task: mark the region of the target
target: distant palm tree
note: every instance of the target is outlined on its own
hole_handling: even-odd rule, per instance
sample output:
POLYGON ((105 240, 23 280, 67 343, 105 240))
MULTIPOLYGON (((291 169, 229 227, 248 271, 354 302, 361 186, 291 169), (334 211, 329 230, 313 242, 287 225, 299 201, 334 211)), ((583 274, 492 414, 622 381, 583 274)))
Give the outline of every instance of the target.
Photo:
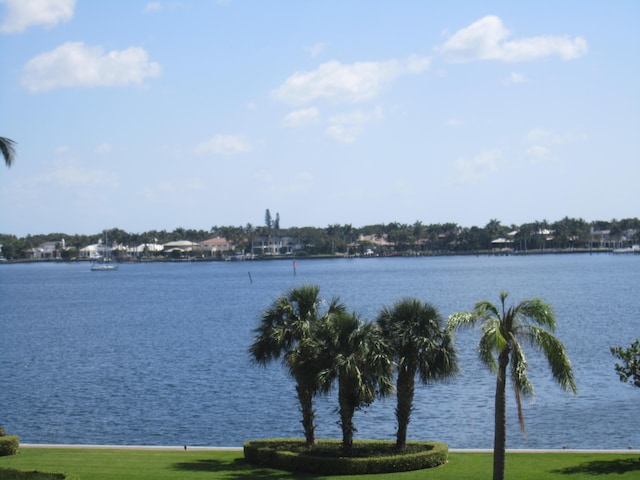
POLYGON ((273 360, 281 358, 296 382, 296 389, 302 414, 302 423, 304 430, 306 446, 316 445, 314 418, 313 399, 319 388, 318 381, 319 365, 315 358, 317 354, 314 343, 310 341, 317 324, 325 321, 335 315, 345 313, 345 308, 336 297, 322 310, 323 302, 319 297, 319 287, 315 285, 306 285, 289 290, 285 295, 278 297, 262 315, 260 324, 254 331, 256 335, 249 352, 255 362, 264 365, 273 360))
POLYGON ((346 456, 351 454, 355 429, 353 418, 355 411, 372 403, 377 396, 384 396, 390 393, 393 387, 392 380, 392 364, 390 360, 388 348, 375 323, 364 323, 354 314, 334 315, 321 325, 317 337, 319 344, 316 351, 320 352, 319 363, 324 367, 319 376, 324 393, 330 391, 336 380, 338 384, 338 393, 340 424, 342 431, 342 447, 346 456))
POLYGON ((15 158, 15 148, 16 144, 13 140, 4 137, 0 137, 0 150, 5 161, 6 166, 9 167, 11 166, 15 158))
POLYGON ((482 334, 479 344, 479 353, 481 361, 492 371, 497 374, 495 402, 495 418, 493 480, 504 480, 506 437, 506 386, 507 366, 511 364, 510 373, 515 395, 521 429, 525 432, 521 401, 522 396, 533 395, 534 391, 526 373, 527 361, 522 347, 523 343, 538 348, 545 356, 549 364, 553 377, 565 391, 577 392, 571 364, 563 345, 552 333, 556 326, 556 319, 551 306, 537 298, 522 301, 517 305, 506 308, 505 303, 508 293, 502 291, 500 295, 500 309, 487 301, 479 301, 472 312, 456 313, 449 318, 450 328, 456 328, 475 325, 479 321, 482 325, 482 334))
POLYGON ((436 308, 432 305, 413 298, 405 298, 395 303, 391 308, 385 306, 379 314, 377 321, 383 336, 391 347, 392 357, 396 363, 397 375, 396 386, 397 404, 395 413, 398 427, 396 445, 400 449, 406 447, 407 429, 413 407, 415 380, 416 374, 420 376, 420 381, 424 384, 450 376, 458 372, 456 356, 451 333, 445 328, 446 324, 436 308))

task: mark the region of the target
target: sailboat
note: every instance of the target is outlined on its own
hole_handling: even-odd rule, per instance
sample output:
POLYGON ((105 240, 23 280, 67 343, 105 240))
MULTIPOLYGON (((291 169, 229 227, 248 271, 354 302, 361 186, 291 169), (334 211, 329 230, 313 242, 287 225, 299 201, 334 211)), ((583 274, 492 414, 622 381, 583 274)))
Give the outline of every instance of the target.
POLYGON ((108 249, 107 234, 105 230, 104 252, 99 263, 94 263, 91 267, 90 271, 110 271, 117 270, 119 266, 111 264, 110 255, 110 250, 108 249))

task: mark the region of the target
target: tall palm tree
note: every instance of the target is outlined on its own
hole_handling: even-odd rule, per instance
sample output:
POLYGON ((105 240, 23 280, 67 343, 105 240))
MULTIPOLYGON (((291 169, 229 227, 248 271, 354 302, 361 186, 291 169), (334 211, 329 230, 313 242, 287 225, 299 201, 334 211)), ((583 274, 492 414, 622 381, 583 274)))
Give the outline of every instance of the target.
POLYGON ((342 445, 345 455, 351 455, 355 430, 353 420, 355 411, 372 403, 377 396, 384 396, 390 393, 393 387, 392 380, 392 367, 388 348, 375 323, 364 323, 354 314, 343 314, 330 317, 320 328, 317 337, 319 344, 317 351, 322 353, 319 360, 323 368, 319 376, 324 393, 331 390, 334 382, 338 382, 338 393, 340 425, 342 430, 342 445))
POLYGON ((577 393, 571 364, 563 344, 552 334, 556 327, 556 318, 551 306, 538 298, 524 300, 514 306, 506 307, 505 302, 509 294, 503 291, 500 294, 500 309, 488 301, 479 301, 472 312, 458 313, 452 315, 449 320, 450 328, 456 328, 475 325, 479 321, 482 325, 482 334, 479 344, 479 353, 481 361, 492 371, 497 374, 495 401, 495 418, 493 480, 504 480, 506 437, 506 384, 507 368, 511 363, 510 374, 512 383, 514 388, 519 420, 523 435, 525 430, 521 401, 521 397, 533 395, 534 391, 526 373, 527 363, 522 345, 527 344, 540 350, 548 361, 553 377, 564 390, 577 393))
POLYGON ((0 137, 0 150, 5 161, 6 166, 9 167, 11 166, 15 158, 15 148, 16 144, 15 141, 5 137, 0 137))
POLYGON ((405 298, 398 301, 391 307, 384 307, 379 314, 377 321, 383 336, 391 348, 391 355, 396 363, 397 375, 396 386, 397 404, 395 412, 398 427, 396 445, 400 450, 406 446, 407 430, 413 406, 416 373, 424 385, 435 380, 443 379, 456 373, 458 369, 452 335, 446 328, 445 322, 434 305, 411 298, 405 298))
POLYGON ((264 366, 270 361, 282 358, 283 362, 296 382, 296 390, 301 410, 306 446, 316 445, 314 419, 313 398, 318 391, 318 381, 319 365, 315 358, 318 354, 313 349, 315 344, 310 341, 316 325, 346 310, 336 297, 323 309, 324 301, 319 298, 319 287, 315 285, 304 285, 292 289, 274 300, 272 304, 262 315, 260 324, 254 331, 256 335, 248 351, 255 362, 264 366))

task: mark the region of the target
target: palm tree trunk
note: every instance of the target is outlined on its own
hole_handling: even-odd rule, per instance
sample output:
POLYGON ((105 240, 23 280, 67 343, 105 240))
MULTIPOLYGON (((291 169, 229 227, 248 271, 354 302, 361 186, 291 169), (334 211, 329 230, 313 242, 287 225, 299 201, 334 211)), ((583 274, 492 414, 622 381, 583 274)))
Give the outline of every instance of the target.
POLYGON ((415 371, 409 372, 401 368, 398 373, 397 386, 397 397, 396 418, 398 426, 396 445, 397 449, 402 449, 406 446, 407 432, 414 396, 415 371))
POLYGON ((354 431, 353 418, 354 413, 355 409, 350 406, 340 407, 341 426, 343 435, 343 451, 346 456, 350 456, 352 452, 354 431))
POLYGON ((310 390, 298 384, 296 388, 302 415, 302 422, 305 438, 305 446, 310 447, 316 445, 315 432, 315 427, 314 423, 315 413, 313 409, 313 395, 310 390))
POLYGON ((494 450, 493 469, 493 480, 504 480, 506 447, 506 371, 509 359, 509 352, 506 347, 499 355, 498 366, 498 373, 496 385, 495 404, 494 450))
POLYGON ((349 393, 346 392, 347 388, 339 383, 339 408, 340 424, 342 431, 343 439, 342 444, 343 452, 346 456, 350 456, 352 452, 354 431, 353 418, 355 411, 355 403, 350 397, 349 393))

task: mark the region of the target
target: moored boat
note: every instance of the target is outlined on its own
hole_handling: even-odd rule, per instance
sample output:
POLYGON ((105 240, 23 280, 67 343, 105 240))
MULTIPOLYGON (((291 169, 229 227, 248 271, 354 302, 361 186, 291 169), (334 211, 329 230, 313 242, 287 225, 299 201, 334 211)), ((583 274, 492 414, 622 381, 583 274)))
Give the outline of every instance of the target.
POLYGON ((633 245, 633 246, 622 248, 614 249, 612 252, 616 254, 631 253, 640 253, 640 245, 633 245))
POLYGON ((91 266, 91 271, 106 271, 117 270, 118 266, 110 264, 110 263, 105 262, 103 263, 95 264, 91 266))
POLYGON ((111 264, 110 255, 110 250, 108 246, 107 239, 107 234, 105 230, 104 252, 99 261, 99 262, 92 264, 90 271, 110 271, 117 270, 119 266, 111 264))

